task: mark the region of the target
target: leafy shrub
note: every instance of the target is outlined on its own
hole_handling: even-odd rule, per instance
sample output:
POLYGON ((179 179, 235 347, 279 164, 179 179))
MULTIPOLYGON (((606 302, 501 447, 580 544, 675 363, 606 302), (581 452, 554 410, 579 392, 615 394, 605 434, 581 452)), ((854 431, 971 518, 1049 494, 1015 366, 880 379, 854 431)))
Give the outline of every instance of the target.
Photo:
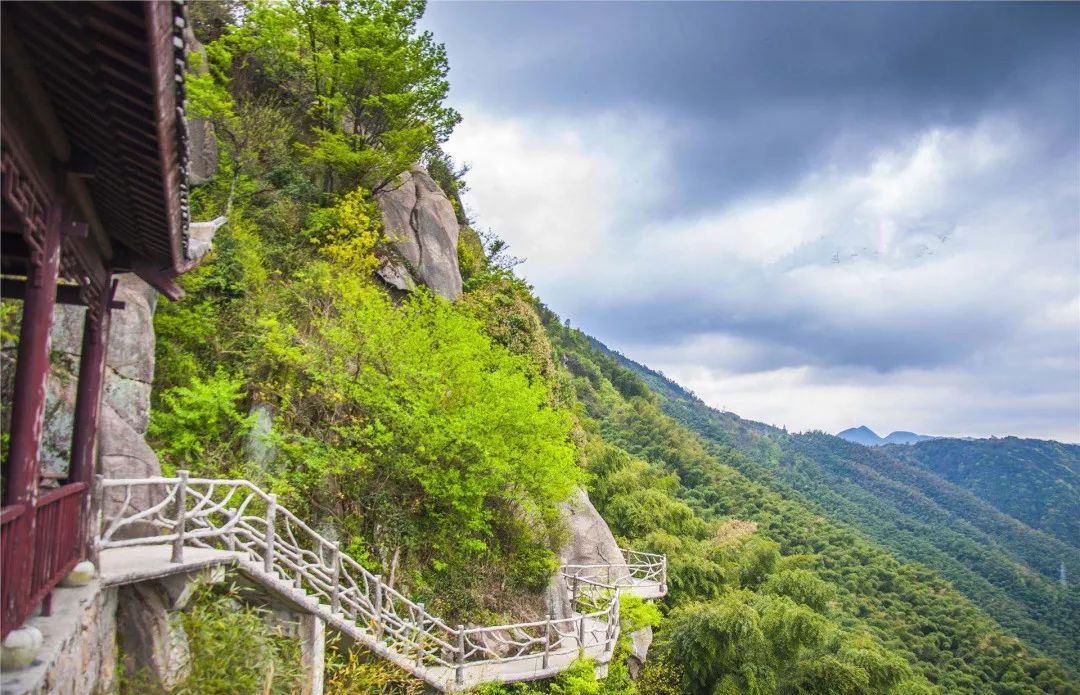
POLYGON ((221 369, 208 379, 193 378, 189 386, 172 387, 160 395, 161 406, 152 413, 149 432, 157 444, 157 450, 167 465, 175 467, 189 466, 196 473, 213 473, 228 467, 227 462, 235 460, 236 446, 251 428, 254 418, 241 412, 237 407, 244 397, 244 378, 232 375, 221 369))
POLYGON ((339 641, 336 639, 328 645, 324 689, 324 695, 356 695, 362 693, 366 695, 420 695, 425 692, 425 684, 386 661, 365 654, 358 649, 341 650, 339 641))
POLYGON ((339 265, 319 261, 311 264, 283 290, 275 314, 262 317, 260 393, 279 406, 287 468, 276 480, 280 493, 321 489, 334 491, 316 504, 307 493, 290 498, 294 504, 332 516, 350 534, 366 539, 373 557, 392 578, 405 560, 417 567, 469 566, 478 557, 497 550, 520 559, 514 575, 525 584, 537 585, 538 569, 551 569, 550 556, 529 555, 529 546, 546 546, 558 517, 552 511, 582 476, 570 440, 570 414, 550 406, 546 383, 529 379, 526 361, 487 339, 476 321, 446 302, 418 293, 398 306, 366 279, 341 272, 339 265))

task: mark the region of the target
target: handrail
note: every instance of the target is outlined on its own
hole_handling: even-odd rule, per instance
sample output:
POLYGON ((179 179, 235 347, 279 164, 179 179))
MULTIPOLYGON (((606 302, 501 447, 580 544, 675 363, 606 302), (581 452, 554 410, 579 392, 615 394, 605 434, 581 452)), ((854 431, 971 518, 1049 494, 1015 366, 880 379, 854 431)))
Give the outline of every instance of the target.
POLYGON ((72 495, 78 494, 89 488, 89 484, 85 482, 78 482, 74 483, 69 483, 53 489, 41 495, 36 504, 37 507, 45 507, 54 503, 59 500, 72 495))
POLYGON ((28 507, 22 504, 13 504, 0 508, 0 526, 8 524, 21 516, 28 507))
MULTIPOLYGON (((97 538, 99 550, 151 544, 172 544, 172 562, 182 562, 186 545, 240 552, 243 569, 290 591, 301 591, 315 610, 350 629, 374 650, 439 688, 464 686, 466 669, 537 659, 546 671, 553 655, 611 656, 619 631, 619 592, 644 583, 666 587, 666 557, 642 552, 643 561, 631 565, 630 575, 602 585, 581 572, 612 566, 563 566, 563 577, 574 577, 572 617, 493 626, 449 625, 383 581, 288 510, 278 505, 275 494, 267 493, 245 479, 192 478, 182 471, 174 478, 114 479, 96 478, 103 498, 110 490, 122 492, 110 498, 110 513, 99 510, 97 538), (442 682, 434 672, 453 672, 454 685, 442 682), (597 591, 578 592, 578 581, 598 587, 597 591)), ((503 672, 489 679, 514 679, 503 672)))
POLYGON ((564 578, 573 583, 584 582, 598 586, 630 588, 635 587, 654 587, 659 596, 665 595, 667 590, 667 559, 664 555, 620 548, 620 552, 629 560, 623 565, 603 564, 568 564, 562 566, 561 571, 564 578))

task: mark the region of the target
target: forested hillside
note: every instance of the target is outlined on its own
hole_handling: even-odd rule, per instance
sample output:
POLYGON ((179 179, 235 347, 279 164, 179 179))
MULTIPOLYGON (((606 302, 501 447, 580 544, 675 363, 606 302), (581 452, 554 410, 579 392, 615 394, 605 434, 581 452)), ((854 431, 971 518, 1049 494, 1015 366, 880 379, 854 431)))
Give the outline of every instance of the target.
POLYGON ((915 463, 977 496, 1002 512, 1018 519, 1032 528, 1039 529, 1075 547, 1080 547, 1080 446, 1049 441, 1006 437, 1002 438, 971 440, 941 439, 908 446, 889 447, 888 453, 898 459, 915 463))
MULTIPOLYGON (((167 468, 253 479, 390 584, 447 618, 464 623, 538 617, 565 536, 557 505, 582 484, 621 543, 669 556, 670 595, 659 608, 628 600, 623 607, 624 635, 607 678, 599 683, 586 663, 545 684, 485 687, 487 693, 559 693, 563 695, 710 695, 782 693, 1080 693, 1062 647, 1049 659, 1006 632, 936 572, 890 555, 888 542, 847 517, 848 508, 815 501, 770 469, 810 467, 813 450, 779 449, 783 433, 719 413, 713 426, 687 393, 646 373, 647 382, 547 309, 514 271, 503 242, 474 234, 460 204, 461 174, 439 148, 460 117, 445 105, 448 67, 443 46, 415 28, 424 3, 392 0, 360 3, 196 3, 192 12, 196 33, 206 46, 206 72, 192 76, 190 109, 214 123, 222 158, 218 174, 191 194, 196 218, 228 217, 206 264, 184 277, 185 301, 158 306, 156 375, 151 435, 167 468), (377 200, 419 161, 457 212, 462 296, 452 302, 420 286, 403 289, 376 274, 390 263, 404 263, 386 237, 377 200), (656 627, 656 640, 639 680, 629 678, 629 631, 656 627)), ((229 610, 231 596, 210 598, 189 614, 199 677, 185 692, 238 692, 236 682, 264 688, 251 673, 257 659, 239 660, 204 630, 229 624, 235 645, 256 644, 257 619, 229 610)), ((331 693, 419 693, 416 682, 339 644, 328 664, 327 687, 331 693)), ((1016 547, 1025 531, 996 518, 958 533, 951 551, 962 557, 980 539, 1001 538, 974 555, 1002 573, 1002 601, 1022 602, 1007 591, 1017 566, 1037 559, 1016 547)), ((1073 601, 1031 571, 1032 601, 1073 601)), ((258 647, 279 673, 287 673, 288 648, 258 647)), ((1038 623, 1052 647, 1071 624, 1038 623)), ((1039 535, 1033 552, 1060 553, 1059 541, 1039 535)))
MULTIPOLYGON (((795 435, 711 409, 700 400, 660 375, 621 357, 663 395, 664 410, 720 447, 730 447, 747 455, 739 461, 739 469, 754 480, 796 498, 813 509, 859 529, 899 557, 933 567, 1008 630, 1075 667, 1080 666, 1080 585, 1062 586, 1058 580, 1062 563, 1069 574, 1080 568, 1080 552, 1074 547, 1005 515, 968 492, 927 471, 885 453, 906 447, 869 448, 822 433, 795 435)), ((948 439, 914 445, 920 447, 948 439)))

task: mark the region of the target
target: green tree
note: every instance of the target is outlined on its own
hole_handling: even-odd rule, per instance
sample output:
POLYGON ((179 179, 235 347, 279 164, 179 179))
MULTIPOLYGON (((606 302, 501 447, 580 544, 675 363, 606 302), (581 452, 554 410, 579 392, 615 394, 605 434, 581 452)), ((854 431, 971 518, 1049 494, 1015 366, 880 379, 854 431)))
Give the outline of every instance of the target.
POLYGON ((461 118, 456 111, 443 105, 449 86, 446 77, 448 68, 444 46, 435 42, 430 32, 416 32, 426 3, 418 0, 342 0, 335 2, 303 0, 281 3, 257 0, 244 12, 242 20, 219 40, 224 45, 218 60, 231 64, 231 88, 247 98, 274 96, 301 129, 309 134, 296 143, 306 162, 315 167, 325 191, 349 190, 359 185, 377 191, 391 183, 397 175, 425 157, 438 155, 437 144, 445 140, 461 118))

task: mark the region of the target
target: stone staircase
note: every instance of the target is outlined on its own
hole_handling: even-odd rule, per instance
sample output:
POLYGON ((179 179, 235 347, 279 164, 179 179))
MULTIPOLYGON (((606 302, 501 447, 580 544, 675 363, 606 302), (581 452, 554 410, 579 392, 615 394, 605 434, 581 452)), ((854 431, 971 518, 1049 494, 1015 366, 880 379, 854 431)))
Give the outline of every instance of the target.
POLYGON ((666 595, 666 557, 626 550, 626 565, 564 565, 560 571, 574 611, 569 617, 493 626, 450 625, 394 589, 277 503, 276 495, 266 493, 248 481, 191 478, 182 470, 176 478, 98 479, 95 493, 99 498, 98 543, 103 584, 127 584, 214 565, 230 565, 279 598, 308 613, 442 692, 461 692, 485 682, 519 682, 553 677, 580 657, 594 658, 602 675, 612 657, 620 629, 619 597, 628 593, 652 600, 666 595))

